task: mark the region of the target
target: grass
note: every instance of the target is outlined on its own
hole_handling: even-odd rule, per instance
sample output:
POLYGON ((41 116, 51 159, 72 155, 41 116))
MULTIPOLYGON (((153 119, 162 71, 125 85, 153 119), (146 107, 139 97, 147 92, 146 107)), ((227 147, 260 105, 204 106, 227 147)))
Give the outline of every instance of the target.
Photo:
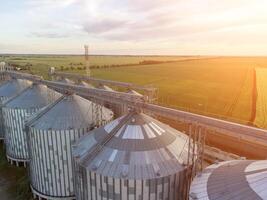
POLYGON ((0 175, 3 179, 7 180, 6 184, 1 186, 0 187, 4 187, 4 194, 8 195, 8 197, 4 197, 2 196, 3 199, 8 198, 6 199, 22 200, 26 200, 24 199, 30 200, 32 199, 32 195, 30 190, 28 177, 27 175, 27 171, 25 168, 21 167, 12 166, 7 162, 6 158, 3 144, 1 142, 0 147, 0 175))
MULTIPOLYGON (((250 123, 252 114, 253 78, 253 71, 255 67, 263 67, 267 65, 267 57, 174 57, 163 57, 111 56, 92 56, 90 59, 91 65, 101 65, 132 64, 129 66, 91 69, 92 76, 100 78, 114 80, 137 83, 143 85, 153 85, 159 88, 159 98, 158 103, 166 106, 180 109, 246 124, 250 123), (151 60, 160 61, 163 63, 147 65, 140 65, 145 60, 151 60)), ((33 73, 47 77, 48 66, 54 66, 58 67, 62 65, 68 66, 72 63, 76 63, 83 62, 83 57, 79 56, 15 56, 4 58, 9 61, 19 63, 32 63, 31 69, 33 73)), ((84 70, 67 70, 67 72, 71 72, 84 74, 84 70)), ((263 128, 266 126, 256 124, 263 128)))

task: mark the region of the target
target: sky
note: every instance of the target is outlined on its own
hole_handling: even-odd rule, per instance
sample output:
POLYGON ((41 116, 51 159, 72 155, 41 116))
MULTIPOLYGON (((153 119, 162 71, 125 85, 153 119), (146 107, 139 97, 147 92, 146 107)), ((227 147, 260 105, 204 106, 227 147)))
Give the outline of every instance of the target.
POLYGON ((261 0, 9 0, 0 0, 0 53, 11 53, 62 54, 83 54, 83 45, 88 44, 90 48, 90 53, 95 54, 172 55, 267 55, 267 0, 261 0))

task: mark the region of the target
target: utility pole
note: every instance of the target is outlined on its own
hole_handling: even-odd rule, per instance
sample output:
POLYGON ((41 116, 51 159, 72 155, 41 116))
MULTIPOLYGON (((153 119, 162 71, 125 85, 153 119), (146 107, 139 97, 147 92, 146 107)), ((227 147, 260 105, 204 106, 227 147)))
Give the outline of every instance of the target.
POLYGON ((88 45, 84 45, 85 51, 85 58, 86 70, 86 74, 88 77, 92 74, 90 74, 90 70, 89 55, 89 46, 88 45))

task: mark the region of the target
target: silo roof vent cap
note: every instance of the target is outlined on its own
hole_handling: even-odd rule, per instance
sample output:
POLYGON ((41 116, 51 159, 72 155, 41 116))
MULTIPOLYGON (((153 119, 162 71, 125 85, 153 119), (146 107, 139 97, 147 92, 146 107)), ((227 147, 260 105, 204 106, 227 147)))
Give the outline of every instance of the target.
POLYGON ((189 194, 190 198, 193 200, 197 200, 198 199, 196 194, 192 192, 192 193, 189 194))
POLYGON ((100 165, 102 161, 100 160, 99 160, 93 164, 92 168, 93 170, 97 170, 100 165))
POLYGON ((160 176, 160 166, 159 168, 158 164, 153 164, 152 167, 153 165, 153 169, 156 175, 159 176, 160 176))
POLYGON ((128 175, 128 166, 127 165, 123 165, 122 174, 121 172, 122 177, 127 177, 128 175))

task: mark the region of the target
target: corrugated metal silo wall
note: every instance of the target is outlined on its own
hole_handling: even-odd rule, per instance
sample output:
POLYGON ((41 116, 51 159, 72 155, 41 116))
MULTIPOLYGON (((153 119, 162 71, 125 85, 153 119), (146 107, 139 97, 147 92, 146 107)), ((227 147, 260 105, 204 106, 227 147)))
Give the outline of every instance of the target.
POLYGON ((40 130, 30 127, 28 134, 29 145, 30 151, 30 175, 31 185, 34 190, 47 196, 62 197, 69 197, 74 196, 73 171, 72 164, 71 147, 77 140, 80 137, 89 131, 91 127, 81 129, 59 130, 40 130))
POLYGON ((8 157, 12 160, 28 160, 29 158, 29 154, 27 144, 26 134, 25 127, 25 120, 39 110, 38 108, 24 109, 18 109, 3 107, 3 113, 5 128, 5 135, 6 153, 8 157))
POLYGON ((87 170, 75 162, 74 164, 75 168, 75 192, 77 200, 94 200, 103 199, 126 200, 124 199, 133 200, 186 200, 188 196, 188 186, 187 169, 173 175, 168 176, 154 179, 144 180, 117 179, 110 177, 103 176, 87 170))

